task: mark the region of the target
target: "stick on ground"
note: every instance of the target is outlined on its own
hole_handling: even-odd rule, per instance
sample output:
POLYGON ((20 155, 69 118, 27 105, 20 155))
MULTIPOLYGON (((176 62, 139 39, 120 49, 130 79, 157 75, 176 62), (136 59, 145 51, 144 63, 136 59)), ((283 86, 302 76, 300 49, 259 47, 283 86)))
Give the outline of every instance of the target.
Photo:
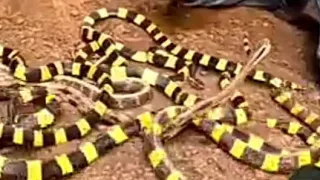
MULTIPOLYGON (((237 87, 243 83, 245 79, 248 75, 260 61, 262 61, 270 51, 271 47, 270 41, 267 39, 263 39, 262 43, 260 47, 253 55, 249 62, 244 66, 242 71, 235 78, 228 87, 219 92, 218 94, 207 99, 199 102, 193 106, 188 110, 186 112, 182 113, 176 118, 175 122, 178 122, 177 126, 179 127, 184 125, 188 123, 197 114, 203 112, 209 108, 212 107, 225 103, 231 95, 235 91, 237 87)), ((159 122, 159 121, 163 116, 165 114, 165 110, 161 110, 163 111, 158 112, 155 117, 154 122, 159 122)))

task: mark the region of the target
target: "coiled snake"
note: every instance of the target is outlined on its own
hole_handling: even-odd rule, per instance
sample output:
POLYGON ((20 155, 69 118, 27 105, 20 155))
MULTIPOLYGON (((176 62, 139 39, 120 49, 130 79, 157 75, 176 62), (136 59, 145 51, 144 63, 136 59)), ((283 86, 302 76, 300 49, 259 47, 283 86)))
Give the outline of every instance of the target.
MULTIPOLYGON (((92 12, 89 16, 85 17, 81 29, 81 39, 88 44, 76 53, 73 62, 66 62, 58 61, 36 68, 29 68, 17 51, 7 47, 0 46, 0 58, 2 63, 17 81, 20 102, 31 102, 39 96, 41 100, 38 106, 44 106, 41 117, 33 115, 41 129, 52 124, 56 115, 49 107, 55 99, 55 95, 50 94, 50 82, 59 81, 59 77, 73 78, 80 79, 68 81, 83 84, 88 79, 94 87, 83 85, 95 92, 92 98, 93 104, 80 120, 74 124, 65 128, 40 130, 33 127, 18 127, 4 123, 0 124, 0 141, 22 146, 42 147, 60 144, 86 136, 95 125, 110 120, 103 117, 113 112, 112 108, 125 108, 132 105, 136 106, 144 104, 152 98, 148 87, 152 86, 172 100, 177 106, 166 107, 166 116, 161 118, 161 122, 154 122, 154 116, 158 111, 142 113, 130 122, 113 125, 109 130, 93 142, 85 142, 74 152, 59 155, 49 161, 33 160, 15 160, 0 156, 1 179, 35 180, 61 178, 84 168, 105 154, 109 149, 119 145, 143 131, 147 157, 159 178, 168 180, 185 179, 181 172, 171 164, 161 142, 161 138, 168 140, 171 136, 170 131, 181 123, 174 120, 176 116, 203 99, 183 89, 177 81, 189 80, 194 87, 202 88, 205 84, 195 77, 195 67, 202 67, 206 69, 222 73, 220 84, 222 89, 227 87, 233 77, 241 72, 244 65, 187 49, 175 44, 159 30, 157 26, 143 15, 124 8, 112 9, 103 8, 92 12), (93 28, 95 23, 108 18, 118 18, 134 24, 145 30, 159 47, 152 47, 147 51, 136 51, 116 42, 108 35, 93 28), (142 63, 148 63, 155 66, 174 70, 177 75, 169 76, 147 68, 143 68, 130 65, 127 59, 142 63), (139 92, 128 95, 116 95, 116 82, 131 85, 136 82, 140 85, 139 92), (90 61, 93 54, 98 54, 101 58, 97 62, 90 61), (37 93, 37 88, 30 87, 45 87, 43 91, 37 93)), ((256 135, 238 130, 232 124, 242 124, 248 121, 250 114, 248 104, 241 92, 237 91, 230 99, 232 106, 220 106, 209 110, 204 114, 193 119, 193 124, 200 129, 227 152, 237 159, 266 171, 283 173, 287 173, 304 165, 318 162, 318 149, 315 145, 312 148, 297 152, 291 152, 272 146, 256 135)), ((263 83, 273 88, 281 89, 300 90, 304 88, 295 83, 284 80, 269 73, 258 70, 254 70, 249 74, 248 79, 263 83)), ((308 122, 314 122, 314 116, 308 116, 308 122)), ((297 114, 302 113, 295 108, 292 112, 297 114)), ((276 101, 281 104, 285 103, 281 95, 281 101, 276 101)), ((276 123, 270 120, 271 124, 275 127, 276 123)), ((312 126, 314 130, 317 125, 312 126)))

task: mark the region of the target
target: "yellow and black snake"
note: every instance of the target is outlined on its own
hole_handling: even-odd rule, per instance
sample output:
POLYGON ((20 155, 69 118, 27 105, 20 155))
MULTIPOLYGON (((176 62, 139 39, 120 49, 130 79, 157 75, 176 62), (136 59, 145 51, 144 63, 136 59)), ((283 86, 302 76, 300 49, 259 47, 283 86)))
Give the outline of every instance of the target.
MULTIPOLYGON (((0 58, 3 65, 7 66, 15 78, 26 85, 46 83, 58 76, 68 76, 82 80, 89 79, 98 87, 98 94, 94 100, 94 105, 84 116, 71 126, 54 130, 34 130, 33 128, 15 127, 11 125, 0 124, 0 141, 7 141, 19 145, 26 145, 40 147, 59 144, 83 137, 89 133, 96 123, 102 123, 102 117, 112 111, 112 105, 118 99, 114 97, 115 88, 115 82, 125 81, 131 78, 137 78, 154 87, 172 100, 175 104, 180 106, 166 107, 167 113, 162 122, 154 122, 153 118, 156 112, 146 112, 139 115, 131 122, 112 126, 103 136, 99 137, 93 142, 87 142, 80 146, 78 150, 69 154, 62 154, 47 162, 39 160, 12 160, 0 155, 1 178, 6 179, 20 179, 35 180, 60 178, 75 172, 87 166, 114 147, 139 134, 143 129, 147 155, 157 174, 162 179, 175 180, 184 178, 181 172, 174 167, 164 149, 161 140, 169 130, 174 121, 175 116, 203 99, 199 96, 189 93, 181 87, 174 77, 162 74, 148 68, 142 68, 129 65, 127 59, 140 62, 145 62, 160 67, 174 69, 184 80, 189 78, 194 79, 193 65, 202 66, 207 69, 224 73, 220 83, 221 88, 225 88, 230 82, 231 78, 241 71, 242 65, 234 62, 186 49, 171 42, 157 27, 153 22, 142 15, 124 8, 113 10, 103 8, 93 12, 85 18, 81 31, 82 40, 86 42, 86 46, 77 52, 73 62, 63 62, 59 61, 35 68, 27 67, 22 57, 18 55, 18 51, 0 45, 0 58), (92 28, 96 22, 108 18, 119 18, 135 24, 145 30, 162 49, 152 49, 146 52, 132 50, 119 43, 113 41, 111 37, 92 28), (91 62, 90 57, 94 54, 100 55, 100 59, 96 62, 91 62)), ((241 124, 246 122, 250 116, 248 112, 248 104, 240 92, 236 92, 231 98, 232 107, 217 107, 210 110, 204 115, 193 120, 193 124, 201 129, 226 151, 236 158, 242 161, 267 171, 286 173, 300 166, 317 162, 318 155, 314 149, 310 149, 296 153, 292 153, 264 142, 262 138, 236 129, 230 124, 241 124)), ((256 70, 249 74, 249 78, 279 88, 302 89, 300 85, 282 79, 260 70, 256 70)), ((146 101, 140 98, 141 93, 127 96, 135 98, 139 97, 142 103, 146 101)), ((199 86, 201 82, 195 81, 199 86)))
MULTIPOLYGON (((31 103, 36 106, 37 112, 30 114, 20 118, 21 120, 19 121, 24 121, 28 118, 28 122, 32 121, 35 123, 31 123, 34 129, 35 128, 45 128, 52 124, 53 123, 55 119, 60 113, 59 109, 57 109, 57 105, 56 96, 53 94, 49 94, 46 90, 45 88, 29 88, 23 87, 17 91, 16 89, 6 88, 2 88, 1 91, 1 96, 4 98, 1 98, 2 101, 8 99, 12 99, 14 100, 14 104, 25 103, 31 103)), ((17 121, 18 120, 13 117, 12 116, 13 119, 8 123, 16 123, 17 121)))
MULTIPOLYGON (((172 42, 168 37, 164 35, 154 23, 143 15, 133 11, 123 8, 119 8, 114 10, 103 8, 92 12, 89 16, 84 18, 84 22, 81 28, 81 36, 83 41, 91 43, 90 50, 86 52, 92 52, 98 49, 99 45, 103 49, 98 51, 104 51, 104 54, 112 56, 108 59, 108 63, 111 63, 115 65, 123 64, 126 60, 120 55, 127 55, 126 57, 139 62, 147 62, 157 66, 177 70, 183 69, 186 65, 193 64, 205 67, 205 69, 221 72, 227 71, 233 76, 238 74, 242 68, 241 64, 226 60, 226 59, 200 53, 193 50, 189 50, 172 42), (157 53, 155 58, 155 54, 149 51, 147 52, 135 51, 130 49, 119 43, 114 43, 110 36, 103 34, 92 28, 96 22, 110 18, 118 18, 130 22, 144 30, 154 41, 156 43, 168 53, 157 53), (116 48, 117 49, 118 55, 112 51, 116 48), (167 54, 162 57, 161 54, 167 54), (112 46, 113 43, 117 46, 112 46)), ((302 88, 297 84, 286 81, 269 73, 258 70, 254 70, 249 76, 250 79, 261 82, 265 82, 265 83, 278 88, 286 86, 295 89, 302 88)), ((80 51, 78 61, 81 61, 87 57, 83 51, 80 51)))

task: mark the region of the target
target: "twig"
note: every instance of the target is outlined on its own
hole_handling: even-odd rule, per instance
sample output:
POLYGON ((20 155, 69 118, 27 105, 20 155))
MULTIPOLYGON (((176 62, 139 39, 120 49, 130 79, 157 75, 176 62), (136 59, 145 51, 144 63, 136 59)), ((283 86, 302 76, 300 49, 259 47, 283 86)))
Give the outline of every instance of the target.
MULTIPOLYGON (((252 69, 270 52, 271 46, 270 41, 267 39, 263 39, 262 43, 260 47, 254 54, 250 60, 244 67, 240 74, 235 77, 235 78, 228 87, 221 91, 216 95, 211 97, 196 104, 190 108, 190 109, 183 113, 178 116, 175 121, 179 123, 178 125, 183 125, 188 123, 190 119, 191 119, 195 116, 196 112, 200 113, 211 107, 216 106, 225 102, 240 84, 244 82, 245 79, 252 69)), ((165 110, 161 110, 163 111, 158 112, 155 118, 154 122, 159 122, 159 121, 165 113, 165 110)))

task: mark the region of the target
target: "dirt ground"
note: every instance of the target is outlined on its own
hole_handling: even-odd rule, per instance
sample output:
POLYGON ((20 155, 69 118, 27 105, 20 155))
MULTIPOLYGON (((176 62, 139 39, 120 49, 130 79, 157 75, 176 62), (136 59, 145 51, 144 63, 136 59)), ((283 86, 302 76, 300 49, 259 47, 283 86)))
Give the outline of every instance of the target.
MULTIPOLYGON (((0 43, 19 50, 31 66, 42 65, 53 61, 71 59, 71 55, 80 43, 79 32, 79 27, 83 18, 93 10, 103 7, 111 8, 124 7, 141 12, 154 20, 156 24, 176 42, 193 49, 206 53, 245 63, 247 59, 242 49, 243 32, 248 31, 251 42, 256 43, 261 39, 266 37, 270 39, 273 44, 271 53, 268 57, 259 67, 278 76, 310 86, 308 93, 298 96, 302 103, 319 113, 317 91, 313 90, 315 79, 313 57, 316 41, 309 33, 300 30, 276 18, 271 13, 247 8, 236 8, 225 10, 211 10, 197 9, 186 12, 176 12, 174 16, 168 17, 163 16, 163 10, 168 1, 138 0, 134 1, 122 0, 64 0, 0 0, 0 43)), ((202 180, 226 180, 230 179, 245 180, 284 180, 287 176, 268 174, 237 161, 222 151, 200 133, 192 129, 188 129, 166 145, 176 166, 186 174, 189 179, 202 180)), ((136 138, 113 150, 108 154, 89 167, 67 179, 74 180, 78 179, 105 180, 129 180, 156 179, 142 152, 142 140, 136 138)), ((269 142, 280 147, 297 147, 302 145, 299 139, 287 136, 276 130, 269 130, 264 123, 266 117, 275 117, 294 120, 270 99, 267 88, 248 82, 241 88, 250 103, 253 114, 253 120, 245 128, 263 137, 269 142)), ((142 30, 119 20, 108 20, 103 26, 105 32, 113 36, 116 40, 124 42, 127 46, 142 50, 152 44, 151 40, 142 30)), ((68 144, 36 151, 24 150, 6 154, 11 157, 20 158, 37 158, 48 159, 57 154, 73 150, 81 141, 76 141, 68 144)), ((217 83, 217 74, 208 74, 204 78, 207 88, 202 92, 196 92, 204 96, 208 96, 218 92, 217 83)), ((157 94, 154 102, 137 110, 125 111, 134 114, 145 110, 169 105, 170 101, 157 94)))

